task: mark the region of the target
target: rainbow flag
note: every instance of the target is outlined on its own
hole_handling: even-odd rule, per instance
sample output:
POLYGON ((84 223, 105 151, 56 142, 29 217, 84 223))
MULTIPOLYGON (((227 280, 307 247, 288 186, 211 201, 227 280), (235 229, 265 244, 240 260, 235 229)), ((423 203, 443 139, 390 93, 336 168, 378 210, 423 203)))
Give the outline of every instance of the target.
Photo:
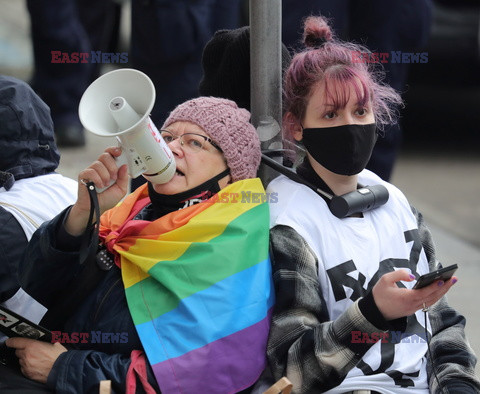
POLYGON ((153 222, 128 221, 149 202, 146 186, 136 190, 120 205, 102 215, 100 232, 107 246, 119 256, 128 305, 136 328, 162 393, 234 393, 252 385, 265 367, 265 358, 271 311, 274 299, 268 248, 269 209, 267 203, 261 200, 265 193, 261 181, 257 178, 236 182, 228 186, 207 201, 169 214, 153 222))

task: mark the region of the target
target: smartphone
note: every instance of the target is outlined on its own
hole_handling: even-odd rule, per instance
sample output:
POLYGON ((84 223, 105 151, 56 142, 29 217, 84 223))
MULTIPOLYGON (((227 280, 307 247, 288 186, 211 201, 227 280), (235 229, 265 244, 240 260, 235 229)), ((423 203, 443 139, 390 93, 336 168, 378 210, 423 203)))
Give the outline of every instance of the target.
POLYGON ((456 263, 447 267, 443 268, 437 270, 423 275, 419 277, 416 283, 412 289, 419 289, 425 287, 438 280, 446 281, 450 279, 458 267, 456 263))

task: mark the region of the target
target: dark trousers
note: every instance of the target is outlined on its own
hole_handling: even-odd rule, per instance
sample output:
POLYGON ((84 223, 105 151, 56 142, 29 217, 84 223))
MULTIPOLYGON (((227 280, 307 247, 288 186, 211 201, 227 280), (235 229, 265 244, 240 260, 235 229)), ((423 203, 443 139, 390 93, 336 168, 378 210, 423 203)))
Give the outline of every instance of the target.
POLYGON ((34 73, 31 85, 40 96, 50 107, 53 120, 55 124, 80 124, 78 116, 78 104, 83 93, 88 86, 98 75, 100 64, 95 64, 91 62, 65 63, 52 63, 52 51, 64 52, 70 55, 74 53, 88 53, 94 50, 106 51, 111 41, 111 35, 118 21, 119 13, 118 6, 109 0, 27 0, 27 7, 30 15, 34 62, 34 73))
MULTIPOLYGON (((203 74, 201 63, 203 48, 217 30, 222 29, 232 29, 240 26, 241 18, 241 0, 132 0, 132 14, 131 59, 133 68, 137 69, 147 74, 153 81, 156 91, 156 100, 151 114, 152 120, 159 129, 170 112, 178 105, 190 99, 198 96, 198 86, 203 74)), ((143 177, 139 177, 131 182, 132 191, 146 181, 143 177)))
POLYGON ((185 101, 198 96, 198 85, 202 76, 201 57, 204 46, 218 29, 230 29, 239 27, 241 11, 239 0, 132 0, 132 17, 131 54, 132 66, 137 69, 146 73, 152 80, 156 89, 156 101, 152 113, 152 119, 159 129, 171 110, 185 101))

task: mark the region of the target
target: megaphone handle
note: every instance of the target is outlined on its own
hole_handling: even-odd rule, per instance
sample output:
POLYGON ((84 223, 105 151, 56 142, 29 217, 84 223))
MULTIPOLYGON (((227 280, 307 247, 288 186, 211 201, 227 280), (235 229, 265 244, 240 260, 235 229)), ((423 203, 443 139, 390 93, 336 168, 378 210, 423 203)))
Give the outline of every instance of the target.
MULTIPOLYGON (((115 158, 116 163, 119 169, 122 165, 126 164, 128 167, 129 162, 127 154, 125 151, 122 151, 121 155, 115 158)), ((111 186, 116 182, 114 179, 111 179, 109 183, 106 187, 102 188, 95 187, 97 193, 101 193, 107 189, 111 186)))

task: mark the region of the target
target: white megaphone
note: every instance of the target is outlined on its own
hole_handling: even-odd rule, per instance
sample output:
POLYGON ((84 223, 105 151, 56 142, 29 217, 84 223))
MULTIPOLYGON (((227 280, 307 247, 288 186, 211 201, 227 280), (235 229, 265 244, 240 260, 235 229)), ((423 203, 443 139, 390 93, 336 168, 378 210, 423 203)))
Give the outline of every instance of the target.
POLYGON ((127 163, 130 177, 135 178, 141 174, 152 183, 163 184, 172 179, 176 170, 175 160, 170 149, 163 139, 149 116, 155 101, 155 88, 149 77, 140 71, 132 69, 119 69, 105 74, 94 81, 83 94, 79 106, 79 117, 82 124, 85 129, 99 136, 106 137, 116 136, 122 148, 122 155, 116 159, 119 166, 127 163))

